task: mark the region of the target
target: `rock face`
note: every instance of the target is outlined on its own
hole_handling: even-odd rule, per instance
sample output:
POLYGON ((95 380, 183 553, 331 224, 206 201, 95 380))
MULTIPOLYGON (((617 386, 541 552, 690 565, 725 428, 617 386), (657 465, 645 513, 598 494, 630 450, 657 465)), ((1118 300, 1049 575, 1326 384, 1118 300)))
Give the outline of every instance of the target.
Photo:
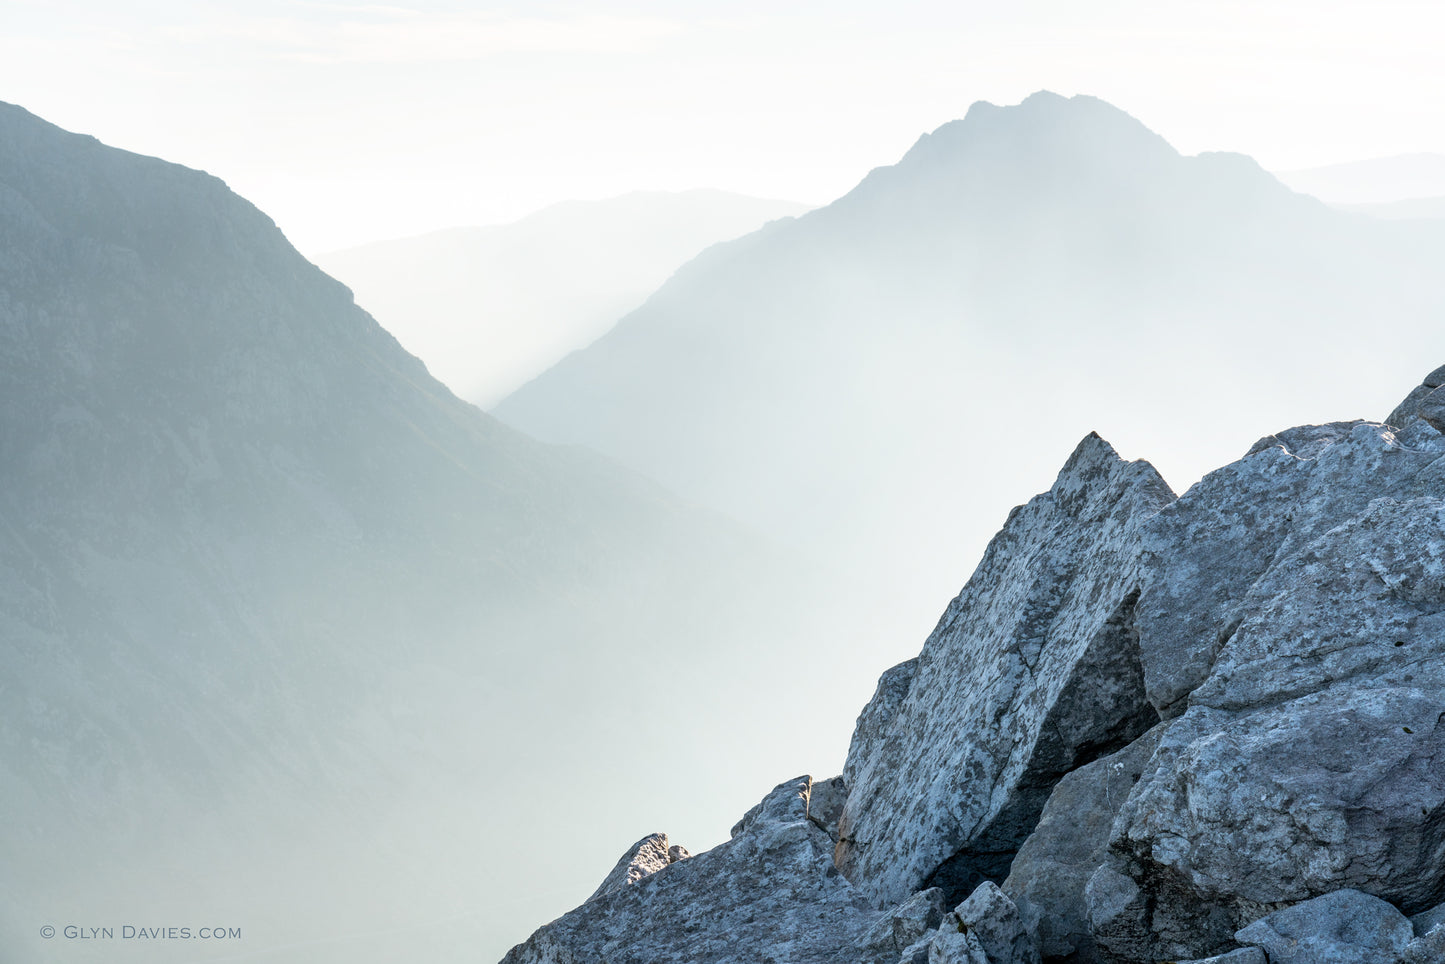
MULTIPOLYGON (((1352 422, 1294 428, 1269 437, 1174 501, 1147 463, 1124 463, 1096 436, 1082 442, 1050 491, 1015 511, 917 659, 887 671, 856 725, 844 780, 819 799, 845 792, 834 859, 849 885, 823 875, 829 895, 852 908, 817 946, 836 950, 853 940, 854 960, 910 964, 1151 964, 1163 960, 1241 964, 1445 963, 1445 618, 1445 440, 1425 405, 1445 380, 1438 370, 1401 406, 1399 424, 1352 422), (866 906, 885 908, 858 937, 866 906)), ((732 845, 775 826, 824 837, 809 817, 808 785, 783 784, 741 822, 732 845)), ((705 867, 696 859, 654 875, 660 878, 705 867)), ((750 877, 748 894, 771 893, 767 881, 750 877)))
MULTIPOLYGON (((780 785, 762 801, 729 842, 683 861, 672 862, 610 891, 599 893, 581 907, 541 929, 506 955, 505 964, 550 964, 603 961, 625 964, 660 962, 739 961, 856 964, 861 960, 858 946, 881 915, 860 906, 859 896, 831 864, 832 840, 806 816, 811 779, 806 776, 780 785)), ((898 951, 888 944, 889 964, 895 964, 898 951)))
POLYGON ((879 907, 903 899, 923 885, 941 886, 954 902, 969 894, 982 879, 1003 880, 1014 853, 1035 824, 1049 792, 1063 774, 1133 740, 1158 720, 1145 698, 1132 614, 1139 587, 1139 526, 1173 497, 1165 483, 1147 463, 1124 463, 1103 440, 1092 434, 1079 445, 1050 490, 1014 512, 989 549, 976 573, 945 613, 919 658, 916 677, 881 732, 872 724, 898 687, 887 675, 860 723, 848 761, 856 773, 840 824, 838 868, 879 907))

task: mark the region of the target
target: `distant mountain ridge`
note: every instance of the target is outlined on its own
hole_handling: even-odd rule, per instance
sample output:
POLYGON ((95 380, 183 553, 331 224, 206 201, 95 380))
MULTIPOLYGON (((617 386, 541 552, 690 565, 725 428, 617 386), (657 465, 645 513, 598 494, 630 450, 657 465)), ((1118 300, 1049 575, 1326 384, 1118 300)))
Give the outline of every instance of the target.
POLYGON ((636 192, 607 200, 562 202, 506 225, 454 228, 400 240, 380 242, 318 256, 319 265, 355 290, 358 302, 425 360, 430 371, 462 397, 486 408, 573 350, 585 347, 638 305, 678 267, 712 243, 732 239, 771 220, 805 213, 807 205, 707 190, 677 192, 636 192))
POLYGON ((594 345, 565 359, 492 410, 504 420, 546 440, 593 446, 693 497, 857 572, 868 606, 915 621, 982 549, 988 526, 1005 515, 1014 492, 1042 488, 1054 456, 1099 424, 1109 424, 1122 452, 1147 451, 1179 487, 1233 455, 1237 437, 1310 418, 1312 410, 1366 411, 1388 407, 1392 383, 1408 377, 1405 357, 1385 351, 1361 375, 1351 343, 1362 324, 1382 324, 1410 350, 1444 348, 1436 321, 1445 301, 1432 279, 1445 236, 1426 225, 1383 224, 1340 213, 1289 190, 1246 156, 1216 153, 1184 158, 1131 116, 1097 99, 1040 93, 1011 108, 982 104, 919 141, 897 164, 872 171, 853 191, 827 206, 704 253, 594 345), (1209 385, 1180 384, 1179 368, 1214 373, 1209 385))
MULTIPOLYGON (((557 870, 561 857, 611 861, 610 844, 590 843, 586 829, 636 820, 635 775, 608 767, 603 748, 637 735, 683 779, 652 788, 651 799, 718 794, 701 827, 723 822, 726 771, 798 749, 788 732, 811 702, 786 698, 809 656, 781 645, 796 629, 812 577, 745 527, 687 505, 631 471, 590 453, 539 444, 456 398, 331 280, 293 250, 270 219, 208 175, 67 133, 14 106, 0 105, 0 524, 1 791, 9 803, 0 845, 9 871, 0 887, 0 958, 47 960, 43 922, 235 923, 250 937, 245 949, 279 961, 392 960, 423 945, 416 929, 446 907, 455 924, 424 929, 431 961, 501 949, 518 919, 540 919, 592 884, 587 870, 557 870), (572 811, 577 780, 593 793, 575 836, 542 834, 572 811), (760 701, 750 721, 720 730, 717 709, 747 695, 760 701), (766 657, 780 673, 762 686, 742 668, 766 657), (687 754, 715 739, 721 744, 703 773, 687 754), (754 747, 751 760, 731 759, 723 734, 754 747), (625 695, 650 680, 659 697, 641 702, 625 695), (689 689, 686 702, 662 696, 673 687, 689 689)), ((185 960, 236 953, 235 946, 68 944, 74 961, 185 960)))

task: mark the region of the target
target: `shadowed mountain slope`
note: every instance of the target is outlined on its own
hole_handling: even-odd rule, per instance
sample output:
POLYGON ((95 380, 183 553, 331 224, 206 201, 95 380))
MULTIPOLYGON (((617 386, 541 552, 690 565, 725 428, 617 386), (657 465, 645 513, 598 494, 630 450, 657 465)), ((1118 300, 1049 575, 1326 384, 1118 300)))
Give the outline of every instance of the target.
POLYGON ((0 104, 0 783, 6 804, 0 945, 4 959, 42 960, 41 924, 237 925, 246 935, 239 945, 71 943, 73 960, 185 960, 244 951, 280 961, 449 960, 500 951, 519 929, 586 895, 594 865, 613 860, 606 838, 632 832, 640 773, 613 764, 606 749, 628 741, 676 779, 646 782, 658 807, 713 796, 693 832, 721 836, 739 801, 728 788, 768 757, 792 758, 809 704, 790 684, 812 658, 793 642, 811 577, 742 527, 678 501, 649 481, 590 453, 538 444, 454 397, 353 302, 349 291, 302 259, 267 218, 212 177, 61 131, 18 108, 0 104), (719 724, 723 710, 746 696, 758 702, 748 722, 719 724), (779 675, 761 684, 744 667, 766 659, 779 675))

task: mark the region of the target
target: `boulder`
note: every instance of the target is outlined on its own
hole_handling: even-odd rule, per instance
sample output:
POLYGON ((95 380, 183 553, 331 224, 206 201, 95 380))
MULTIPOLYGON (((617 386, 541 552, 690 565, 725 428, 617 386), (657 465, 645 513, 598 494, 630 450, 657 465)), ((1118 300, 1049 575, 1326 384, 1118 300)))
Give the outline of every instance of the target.
MULTIPOLYGON (((926 944, 925 938, 942 923, 946 909, 943 892, 935 887, 914 895, 892 910, 882 915, 864 936, 859 945, 859 959, 887 961, 891 964, 909 953, 918 956, 919 950, 915 945, 926 944)), ((923 950, 926 960, 926 946, 923 950)))
POLYGON ((1247 947, 1233 950, 1219 955, 1187 961, 1178 962, 1178 964, 1270 964, 1263 950, 1256 947, 1247 947))
POLYGON ((1139 526, 1173 498, 1166 484, 1147 462, 1123 462, 1107 443, 1093 434, 1078 446, 1049 491, 1014 511, 967 585, 946 611, 919 658, 914 679, 881 733, 869 732, 849 750, 854 777, 839 826, 837 865, 877 907, 895 903, 923 886, 940 886, 955 900, 966 896, 983 880, 1002 881, 1017 848, 1031 831, 1054 784, 1066 773, 1131 742, 1159 720, 1144 694, 1133 615, 1138 584, 1139 526))
MULTIPOLYGON (((1358 515, 1276 561, 1239 604, 1244 616, 1181 717, 1172 722, 1112 829, 1109 862, 1091 881, 1090 913, 1096 941, 1126 961, 1195 956, 1221 951, 1233 930, 1274 910, 1348 887, 1384 899, 1412 914, 1427 910, 1445 898, 1445 730, 1445 502, 1432 497, 1398 501, 1377 498, 1358 515), (1139 899, 1127 900, 1123 877, 1139 890, 1139 899)), ((1413 478, 1438 478, 1438 463, 1431 463, 1413 478)))
POLYGON ((1402 445, 1388 427, 1361 421, 1294 428, 1260 440, 1241 460, 1211 473, 1143 527, 1144 583, 1135 615, 1148 697, 1164 719, 1182 714, 1188 694, 1207 678, 1214 661, 1247 612, 1244 601, 1250 589, 1278 559, 1288 557, 1310 541, 1364 511, 1371 500, 1385 496, 1401 498, 1441 491, 1440 457, 1445 444, 1423 451, 1402 445))
MULTIPOLYGON (((610 964, 707 964, 726 961, 791 962, 798 964, 860 964, 857 946, 881 915, 862 906, 857 893, 831 864, 832 840, 806 817, 806 797, 812 779, 804 777, 780 785, 754 809, 741 832, 716 848, 667 865, 628 884, 600 894, 537 932, 506 955, 504 964, 606 961, 610 964)), ((658 842, 649 837, 648 853, 656 854, 658 842)), ((896 956, 878 964, 895 964, 896 956)))
POLYGON ((1037 826, 1018 851, 1002 889, 1017 904, 1025 922, 1036 935, 1040 952, 1047 959, 1093 960, 1094 948, 1085 894, 1089 878, 1105 862, 1112 824, 1146 767, 1167 726, 1161 723, 1124 749, 1071 772, 1057 784, 1046 805, 1037 826))
POLYGON ((985 880, 954 912, 959 922, 961 931, 976 937, 990 964, 1041 964, 1039 950, 1015 903, 994 883, 985 880))
POLYGON ((1424 934, 1420 934, 1410 941, 1400 959, 1399 964, 1442 964, 1445 960, 1445 925, 1438 925, 1424 934))
POLYGON ((1414 934, 1409 921, 1391 904, 1354 890, 1340 890, 1281 910, 1249 925, 1235 934, 1238 941, 1264 949, 1270 964, 1394 964, 1406 950, 1414 934))

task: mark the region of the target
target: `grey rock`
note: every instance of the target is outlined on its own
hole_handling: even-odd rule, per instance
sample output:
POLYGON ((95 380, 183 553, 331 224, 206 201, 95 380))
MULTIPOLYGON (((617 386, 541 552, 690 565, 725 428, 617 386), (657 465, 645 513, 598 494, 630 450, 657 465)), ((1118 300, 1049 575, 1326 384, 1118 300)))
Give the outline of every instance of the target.
POLYGON ((943 892, 935 887, 914 895, 889 912, 881 916, 860 942, 860 952, 864 958, 893 961, 900 955, 906 955, 911 947, 916 957, 918 952, 915 945, 927 943, 927 935, 942 923, 946 909, 943 892))
POLYGON ((1410 941, 1400 959, 1399 964, 1445 964, 1445 925, 1437 925, 1432 929, 1410 941))
POLYGON ((992 964, 975 935, 953 930, 938 934, 929 944, 928 964, 992 964))
POLYGON ((954 912, 960 922, 962 930, 976 937, 991 964, 1041 964, 1039 950, 1016 905, 996 884, 986 880, 954 912))
POLYGON ((783 783, 755 809, 744 830, 716 848, 670 864, 627 885, 603 894, 542 928, 507 954, 505 964, 607 961, 611 964, 687 964, 710 961, 793 962, 800 964, 859 964, 858 946, 880 915, 861 906, 856 892, 831 864, 832 841, 807 817, 805 803, 809 777, 783 783))
POLYGON ((928 964, 931 943, 937 935, 930 932, 905 948, 898 960, 898 964, 928 964))
POLYGON ((844 778, 840 776, 827 780, 814 782, 809 789, 808 806, 808 818, 827 834, 836 843, 838 839, 838 825, 847 797, 847 792, 844 778))
POLYGON ((1418 936, 1425 936, 1437 927, 1445 923, 1445 902, 1428 910, 1414 915, 1410 918, 1414 933, 1418 936))
POLYGON ((1112 823, 1146 767, 1167 726, 1161 723, 1124 749, 1071 772, 1055 786, 1036 828, 1017 853, 1002 889, 1015 901, 1027 925, 1036 935, 1040 951, 1045 958, 1091 959, 1095 950, 1084 891, 1092 875, 1105 861, 1112 823))
POLYGON ((889 668, 880 676, 875 693, 858 717, 850 743, 842 777, 848 785, 855 785, 861 761, 869 760, 882 742, 894 715, 905 699, 916 675, 920 660, 916 657, 889 668))
POLYGON ((1432 389, 1445 386, 1445 364, 1431 371, 1422 381, 1422 385, 1432 389))
POLYGON ((680 845, 673 845, 668 848, 668 855, 669 863, 675 862, 692 857, 691 853, 684 847, 680 845))
POLYGON ((1233 950, 1219 955, 1188 961, 1182 961, 1178 964, 1269 964, 1266 954, 1257 947, 1247 947, 1233 950))
POLYGON ((1243 459, 1211 473, 1144 527, 1145 578, 1136 614, 1148 697, 1164 718, 1171 718, 1184 711, 1187 695, 1207 677, 1213 662, 1243 617, 1247 591, 1278 558, 1286 557, 1329 529, 1361 513, 1372 499, 1387 496, 1402 498, 1439 489, 1439 471, 1428 471, 1445 450, 1439 440, 1425 452, 1404 446, 1386 426, 1359 421, 1295 428, 1260 440, 1243 459))
MULTIPOLYGON (((1110 872, 1129 876, 1149 900, 1144 920, 1135 905, 1094 918, 1095 940, 1112 953, 1135 960, 1216 952, 1232 928, 1287 905, 1351 887, 1418 913, 1439 903, 1445 858, 1445 722, 1445 502, 1423 497, 1403 502, 1378 498, 1359 515, 1276 562, 1240 605, 1247 614, 1182 716, 1173 722, 1112 830, 1110 872)), ((1415 477, 1434 477, 1434 463, 1415 477)))
POLYGON ((1438 387, 1425 384, 1421 384, 1411 391, 1406 397, 1385 419, 1386 424, 1401 429, 1409 428, 1412 423, 1418 421, 1418 410, 1420 402, 1438 387))
POLYGON ((647 836, 628 849, 588 900, 594 900, 603 895, 635 883, 641 879, 667 866, 672 862, 667 835, 663 832, 647 836))
POLYGON ((878 907, 898 901, 924 884, 940 886, 958 900, 985 879, 1002 880, 1018 847, 1032 829, 1055 782, 1066 773, 1132 741, 1158 720, 1146 700, 1131 616, 1136 585, 1137 527, 1173 498, 1167 486, 1147 462, 1126 463, 1097 435, 1079 444, 1050 491, 1014 511, 962 593, 951 603, 921 653, 917 675, 879 743, 866 756, 858 745, 850 752, 856 773, 839 828, 838 866, 878 907))
POLYGON ((1438 431, 1445 432, 1445 391, 1436 388, 1419 401, 1416 413, 1418 417, 1438 431))
POLYGON ((810 776, 802 776, 779 784, 751 809, 731 828, 730 836, 735 837, 747 831, 755 822, 774 823, 789 823, 808 819, 808 800, 812 782, 810 776))
POLYGON ((1243 928, 1235 935, 1238 941, 1263 948, 1271 964, 1377 964, 1396 961, 1413 938, 1410 923, 1394 906, 1380 899, 1352 890, 1341 890, 1281 910, 1243 928))

